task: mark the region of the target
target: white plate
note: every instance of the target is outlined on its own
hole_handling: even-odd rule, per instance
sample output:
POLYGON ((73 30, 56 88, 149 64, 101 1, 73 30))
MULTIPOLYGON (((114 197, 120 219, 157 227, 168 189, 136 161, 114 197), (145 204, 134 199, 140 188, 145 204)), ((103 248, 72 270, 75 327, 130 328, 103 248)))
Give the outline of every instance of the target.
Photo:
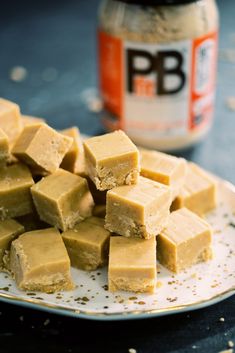
POLYGON ((4 273, 0 273, 0 300, 61 314, 90 319, 103 320, 110 320, 133 319, 165 315, 185 311, 193 310, 214 304, 234 294, 235 290, 235 187, 224 181, 218 181, 219 196, 218 207, 206 217, 214 229, 213 245, 214 257, 210 262, 196 265, 180 274, 175 275, 158 264, 158 287, 154 295, 119 292, 114 294, 107 291, 107 268, 91 272, 72 269, 72 275, 77 288, 73 291, 50 294, 23 292, 18 290, 11 278, 4 273))

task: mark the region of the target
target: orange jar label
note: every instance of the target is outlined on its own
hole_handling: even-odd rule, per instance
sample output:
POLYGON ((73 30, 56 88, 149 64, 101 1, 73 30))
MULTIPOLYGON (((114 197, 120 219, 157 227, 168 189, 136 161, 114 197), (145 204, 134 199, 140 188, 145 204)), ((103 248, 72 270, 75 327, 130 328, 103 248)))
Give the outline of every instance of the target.
POLYGON ((217 53, 217 33, 213 32, 199 38, 160 44, 125 41, 99 30, 98 38, 99 48, 99 59, 100 89, 105 108, 109 113, 109 118, 104 120, 109 129, 121 128, 131 135, 142 134, 151 137, 178 136, 186 136, 189 131, 200 129, 209 124, 213 114, 217 53))

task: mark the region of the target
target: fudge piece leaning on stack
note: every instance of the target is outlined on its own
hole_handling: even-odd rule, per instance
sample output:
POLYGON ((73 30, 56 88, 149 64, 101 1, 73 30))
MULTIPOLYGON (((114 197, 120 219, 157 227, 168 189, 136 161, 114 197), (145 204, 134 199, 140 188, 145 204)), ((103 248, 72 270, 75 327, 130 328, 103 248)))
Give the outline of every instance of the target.
POLYGON ((186 171, 186 179, 173 203, 172 202, 171 211, 176 210, 183 207, 186 207, 192 211, 200 216, 202 216, 216 207, 217 198, 216 193, 216 183, 209 174, 193 163, 188 163, 186 171))
POLYGON ((156 181, 163 184, 167 185, 171 187, 172 193, 173 198, 177 197, 185 181, 186 171, 186 163, 185 159, 169 155, 156 151, 148 150, 144 149, 140 149, 141 163, 141 175, 145 177, 156 181))
POLYGON ((17 105, 0 98, 0 266, 2 270, 11 272, 21 290, 35 290, 47 292, 73 289, 73 284, 70 272, 70 264, 79 269, 89 271, 108 265, 108 282, 110 291, 123 290, 137 292, 154 292, 156 287, 156 271, 157 259, 171 271, 178 272, 198 262, 209 260, 212 256, 210 226, 196 214, 201 215, 216 206, 216 188, 212 179, 197 166, 187 163, 184 159, 171 156, 160 152, 138 149, 122 130, 87 139, 83 144, 78 128, 74 127, 59 132, 49 127, 42 118, 22 116, 17 105), (176 210, 170 214, 170 208, 176 210))

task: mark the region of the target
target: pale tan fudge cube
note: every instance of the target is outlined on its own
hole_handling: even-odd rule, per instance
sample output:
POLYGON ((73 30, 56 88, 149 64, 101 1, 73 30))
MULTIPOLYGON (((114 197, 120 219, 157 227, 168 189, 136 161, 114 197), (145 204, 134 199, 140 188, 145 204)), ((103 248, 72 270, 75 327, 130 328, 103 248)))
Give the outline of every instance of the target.
POLYGON ((0 221, 0 271, 4 266, 3 259, 6 254, 6 253, 10 248, 11 243, 16 237, 24 232, 24 229, 23 225, 12 219, 7 219, 9 220, 0 221))
POLYGON ((171 210, 175 210, 180 208, 185 207, 196 213, 200 216, 202 216, 209 211, 215 208, 217 203, 217 189, 216 182, 203 170, 194 163, 187 163, 187 172, 185 182, 180 191, 180 193, 172 203, 171 210))
POLYGON ((0 127, 0 167, 1 167, 5 166, 10 157, 9 148, 9 141, 8 137, 0 127))
POLYGON ((59 133, 45 124, 40 124, 36 125, 30 125, 25 127, 16 142, 12 150, 14 156, 28 165, 33 169, 39 173, 52 173, 56 171, 59 167, 61 163, 63 158, 71 146, 73 141, 72 138, 63 135, 59 133))
POLYGON ((206 261, 212 259, 212 231, 210 225, 204 220, 197 215, 186 208, 182 208, 171 213, 169 217, 168 223, 157 238, 157 253, 159 262, 173 272, 179 272, 197 263, 206 261))
POLYGON ((108 268, 108 284, 109 290, 113 292, 120 290, 135 292, 154 292, 156 287, 157 272, 156 271, 156 238, 154 237, 148 240, 128 238, 118 236, 110 237, 109 265, 108 268))
POLYGON ((186 163, 185 159, 169 155, 161 152, 150 150, 140 149, 141 163, 141 175, 145 177, 156 181, 163 184, 171 186, 174 199, 179 193, 180 189, 185 181, 186 169, 186 163))
POLYGON ((87 174, 85 168, 85 160, 83 144, 79 130, 77 127, 72 127, 61 131, 62 134, 66 136, 70 137, 74 140, 73 141, 72 145, 64 157, 60 167, 71 172, 85 177, 87 174))
POLYGON ((12 242, 10 254, 10 268, 16 281, 18 287, 23 290, 47 292, 48 293, 64 290, 70 290, 74 288, 70 272, 70 260, 59 231, 53 228, 43 229, 24 233, 17 239, 12 242))
POLYGON ((17 163, 10 166, 5 167, 0 170, 0 219, 3 220, 9 218, 13 218, 25 215, 33 212, 33 204, 30 189, 34 182, 28 167, 20 163, 17 163))
POLYGON ((37 125, 42 123, 46 123, 45 119, 37 117, 26 115, 21 115, 21 120, 23 128, 26 126, 33 125, 37 125))
POLYGON ((89 176, 99 190, 107 190, 120 185, 129 185, 137 183, 140 169, 139 160, 139 153, 137 148, 123 131, 120 130, 100 136, 93 137, 85 141, 84 144, 87 172, 89 176))
POLYGON ((107 192, 107 198, 105 224, 105 228, 111 231, 126 237, 135 237, 148 239, 159 234, 167 222, 172 198, 172 194, 169 187, 146 178, 140 176, 138 185, 124 186, 117 187, 107 192))
POLYGON ((43 178, 31 188, 34 204, 41 220, 64 231, 73 228, 75 224, 92 215, 92 211, 94 204, 86 179, 61 169, 48 176, 43 178))
POLYGON ((5 133, 8 136, 10 145, 14 142, 19 135, 22 129, 21 119, 19 106, 16 104, 12 102, 2 98, 0 98, 0 127, 5 133))
POLYGON ((70 258, 71 265, 77 268, 84 270, 96 270, 97 268, 105 266, 108 262, 108 250, 109 246, 110 232, 104 229, 104 219, 93 217, 91 217, 78 224, 72 229, 62 233, 62 236, 70 258))

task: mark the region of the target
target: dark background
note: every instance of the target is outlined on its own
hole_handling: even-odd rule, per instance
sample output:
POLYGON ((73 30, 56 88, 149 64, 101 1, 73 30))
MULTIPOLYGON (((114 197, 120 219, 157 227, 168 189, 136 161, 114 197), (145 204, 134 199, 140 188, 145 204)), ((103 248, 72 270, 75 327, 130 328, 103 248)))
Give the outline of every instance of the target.
MULTIPOLYGON (((49 124, 57 128, 62 128, 77 124, 82 132, 92 134, 98 133, 102 131, 98 115, 90 111, 86 98, 94 94, 97 83, 96 72, 96 24, 98 0, 23 1, 0 1, 0 96, 14 101, 20 104, 23 113, 47 118, 49 124), (18 82, 12 81, 12 69, 16 66, 22 66, 28 71, 25 80, 18 82)), ((135 348, 138 353, 191 352, 214 353, 226 348, 228 340, 235 339, 235 301, 233 297, 215 306, 195 312, 156 319, 124 322, 102 323, 63 317, 0 303, 0 352, 63 352, 108 352, 115 353, 128 352, 128 348, 135 348), (218 320, 222 317, 226 318, 224 322, 218 320)), ((220 56, 218 71, 218 85, 215 122, 211 132, 204 142, 184 155, 235 184, 235 112, 227 107, 227 98, 235 96, 235 0, 219 0, 219 6, 221 15, 220 56)))

